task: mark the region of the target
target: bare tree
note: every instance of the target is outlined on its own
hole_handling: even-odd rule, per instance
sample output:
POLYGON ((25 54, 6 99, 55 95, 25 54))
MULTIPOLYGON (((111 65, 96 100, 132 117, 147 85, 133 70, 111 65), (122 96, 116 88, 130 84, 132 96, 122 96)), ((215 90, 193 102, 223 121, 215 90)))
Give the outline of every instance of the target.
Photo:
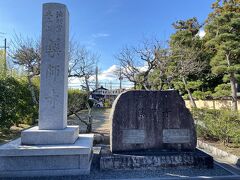
POLYGON ((135 89, 137 84, 142 86, 143 89, 148 90, 149 90, 150 87, 148 81, 148 77, 151 71, 155 68, 157 63, 156 54, 159 51, 160 45, 158 42, 153 43, 147 40, 146 40, 144 41, 143 41, 142 45, 138 47, 132 47, 130 48, 126 46, 121 51, 116 57, 118 60, 122 69, 122 73, 123 77, 128 79, 129 81, 134 83, 134 84, 135 89))
POLYGON ((12 39, 11 42, 10 55, 13 59, 13 63, 18 65, 23 66, 27 74, 27 78, 29 85, 29 89, 31 93, 34 104, 38 104, 36 93, 34 90, 32 79, 40 74, 41 51, 41 46, 40 39, 36 40, 28 37, 24 38, 21 34, 19 35, 15 34, 12 39))
POLYGON ((121 92, 122 89, 122 84, 123 78, 122 67, 119 67, 117 66, 115 71, 113 71, 113 77, 114 77, 119 80, 119 88, 121 92))
POLYGON ((192 94, 188 86, 187 78, 191 75, 199 75, 205 67, 206 66, 205 62, 199 60, 199 56, 202 51, 201 47, 192 46, 186 47, 175 44, 174 49, 174 53, 171 54, 173 58, 174 65, 175 67, 173 71, 173 74, 175 78, 180 78, 182 81, 188 94, 192 107, 197 107, 192 95, 192 94))
POLYGON ((97 54, 93 53, 85 48, 75 44, 76 45, 72 44, 70 47, 69 69, 68 73, 69 73, 68 77, 73 77, 78 78, 81 80, 83 80, 87 91, 90 92, 89 82, 91 77, 95 74, 95 70, 96 64, 99 58, 99 57, 97 54))
MULTIPOLYGON (((122 70, 122 76, 130 81, 134 83, 134 88, 136 89, 137 80, 136 77, 139 73, 140 70, 139 69, 137 66, 135 56, 136 56, 134 51, 131 49, 127 47, 126 47, 121 50, 121 51, 116 57, 120 63, 120 67, 122 70)), ((116 73, 120 72, 120 69, 116 71, 116 73)))
MULTIPOLYGON (((94 76, 96 64, 99 58, 98 54, 93 53, 85 48, 85 47, 80 46, 76 43, 70 42, 69 64, 68 77, 73 77, 77 78, 84 83, 84 89, 86 90, 87 94, 87 100, 89 99, 90 93, 90 88, 89 84, 90 78, 94 76)), ((88 109, 88 120, 83 122, 87 127, 87 131, 90 132, 92 131, 92 113, 91 115, 92 108, 89 103, 88 100, 86 105, 88 109)), ((78 114, 79 110, 78 109, 74 109, 71 113, 77 116, 80 121, 83 121, 78 114)))
MULTIPOLYGON (((88 99, 86 92, 82 92, 82 94, 79 90, 75 90, 73 89, 71 90, 70 91, 70 96, 68 98, 68 116, 75 115, 76 118, 81 122, 86 125, 86 132, 88 133, 92 131, 92 119, 90 115, 92 115, 88 113, 87 118, 87 120, 79 114, 80 111, 86 109, 87 104, 86 103, 86 102, 88 99)), ((90 112, 91 114, 91 111, 90 112)))
POLYGON ((173 75, 172 71, 169 71, 169 66, 171 62, 170 56, 169 49, 165 48, 158 48, 158 49, 155 53, 156 62, 156 66, 155 70, 157 70, 158 75, 158 79, 160 83, 159 91, 160 90, 162 90, 164 84, 167 84, 170 89, 171 87, 171 81, 173 77, 173 75))

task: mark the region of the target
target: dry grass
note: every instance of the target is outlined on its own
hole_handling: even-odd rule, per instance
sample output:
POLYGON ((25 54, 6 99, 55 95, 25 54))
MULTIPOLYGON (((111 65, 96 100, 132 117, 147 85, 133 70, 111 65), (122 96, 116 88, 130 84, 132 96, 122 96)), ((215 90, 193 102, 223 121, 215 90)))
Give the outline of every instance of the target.
POLYGON ((11 130, 7 129, 0 129, 0 144, 6 143, 12 140, 13 139, 15 139, 19 137, 22 129, 9 129, 11 130))

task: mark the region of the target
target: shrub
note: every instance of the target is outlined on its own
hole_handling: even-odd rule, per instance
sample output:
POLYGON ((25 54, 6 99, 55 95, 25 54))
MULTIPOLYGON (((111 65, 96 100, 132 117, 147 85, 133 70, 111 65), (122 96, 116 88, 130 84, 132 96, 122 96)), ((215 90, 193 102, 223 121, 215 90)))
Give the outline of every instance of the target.
POLYGON ((195 99, 199 99, 200 100, 212 98, 212 92, 210 91, 203 92, 201 91, 194 91, 192 94, 195 99))
POLYGON ((225 143, 233 142, 234 143, 239 143, 240 141, 240 117, 238 113, 230 110, 224 109, 219 110, 207 109, 192 109, 193 116, 198 126, 197 133, 198 131, 198 137, 202 137, 206 139, 213 139, 222 141, 225 143))
POLYGON ((230 84, 220 84, 213 90, 216 92, 212 95, 216 98, 229 97, 231 94, 231 88, 230 84))
POLYGON ((88 93, 83 91, 72 89, 68 91, 68 116, 73 115, 75 115, 79 121, 86 125, 86 132, 88 133, 92 131, 92 122, 91 109, 93 105, 93 103, 92 101, 88 99, 88 93), (80 111, 84 109, 88 109, 88 114, 87 119, 81 117, 78 113, 80 111))
POLYGON ((68 115, 69 115, 79 112, 80 110, 87 109, 87 105, 86 105, 88 101, 88 97, 86 92, 76 89, 71 89, 69 90, 68 91, 68 115))
POLYGON ((88 103, 90 108, 92 108, 94 105, 94 101, 90 99, 88 99, 88 103))
POLYGON ((25 81, 21 80, 15 80, 17 79, 10 77, 6 77, 8 78, 0 79, 0 126, 6 128, 10 128, 13 124, 17 125, 21 123, 33 124, 38 115, 38 108, 35 104, 34 106, 31 96, 31 94, 28 88, 28 84, 25 81))
POLYGON ((105 99, 104 103, 104 107, 108 108, 111 107, 111 103, 110 99, 105 99))

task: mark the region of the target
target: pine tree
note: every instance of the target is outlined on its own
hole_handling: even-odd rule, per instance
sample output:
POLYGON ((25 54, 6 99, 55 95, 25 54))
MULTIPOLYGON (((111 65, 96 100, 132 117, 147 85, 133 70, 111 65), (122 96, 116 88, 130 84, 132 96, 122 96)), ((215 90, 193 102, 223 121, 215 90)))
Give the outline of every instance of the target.
POLYGON ((205 36, 206 44, 207 48, 211 51, 212 55, 210 64, 212 68, 212 72, 215 74, 223 74, 225 79, 228 78, 231 85, 232 107, 233 110, 237 110, 237 76, 240 71, 240 0, 218 0, 212 5, 213 11, 209 16, 206 22, 205 30, 206 34, 205 36))
POLYGON ((199 74, 203 71, 204 67, 204 62, 201 61, 202 47, 202 43, 200 37, 196 35, 201 27, 196 18, 192 18, 185 21, 181 20, 173 24, 173 25, 176 30, 176 32, 171 36, 170 43, 171 58, 173 62, 171 67, 175 73, 175 77, 174 79, 178 85, 181 84, 183 85, 185 91, 187 91, 189 99, 190 99, 192 107, 196 107, 196 104, 193 98, 191 89, 190 85, 193 84, 196 86, 196 82, 199 78, 199 74), (189 81, 193 81, 190 84, 189 81))
POLYGON ((0 50, 0 78, 4 77, 4 67, 5 69, 4 64, 5 63, 4 56, 4 52, 5 54, 4 50, 0 50))

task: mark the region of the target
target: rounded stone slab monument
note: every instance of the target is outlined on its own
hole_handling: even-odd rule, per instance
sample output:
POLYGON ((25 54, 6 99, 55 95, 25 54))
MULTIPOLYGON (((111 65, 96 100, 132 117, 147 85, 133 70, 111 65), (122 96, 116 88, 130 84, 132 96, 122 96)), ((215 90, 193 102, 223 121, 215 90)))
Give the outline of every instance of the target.
POLYGON ((100 159, 100 166, 101 170, 118 169, 155 169, 163 167, 194 166, 204 168, 213 168, 213 158, 210 156, 196 149, 196 143, 197 141, 194 123, 191 113, 186 107, 184 101, 177 91, 173 90, 169 90, 167 91, 128 91, 120 94, 114 102, 110 116, 111 127, 110 134, 110 153, 103 153, 100 159))
POLYGON ((69 34, 69 14, 66 6, 58 3, 47 3, 43 5, 42 28, 42 44, 40 78, 41 76, 40 87, 39 119, 38 126, 22 131, 20 138, 0 146, 0 177, 33 176, 46 176, 73 175, 86 174, 90 173, 90 169, 92 157, 93 134, 83 134, 79 135, 79 126, 67 126, 67 112, 68 68, 68 56, 69 34))
POLYGON ((154 149, 161 150, 194 150, 196 147, 196 133, 193 119, 191 114, 185 105, 184 101, 177 91, 172 90, 168 91, 129 91, 122 94, 118 97, 113 106, 112 113, 110 117, 111 125, 111 152, 146 150, 154 149))

